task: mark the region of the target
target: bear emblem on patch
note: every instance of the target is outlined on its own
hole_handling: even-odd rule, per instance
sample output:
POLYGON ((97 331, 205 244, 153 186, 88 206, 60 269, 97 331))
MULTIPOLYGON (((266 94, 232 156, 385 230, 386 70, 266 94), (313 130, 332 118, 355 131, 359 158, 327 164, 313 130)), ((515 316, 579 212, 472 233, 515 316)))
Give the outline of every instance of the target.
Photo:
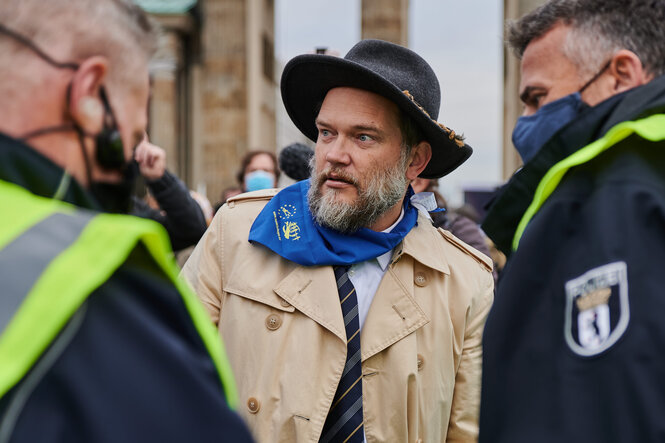
POLYGON ((625 262, 614 262, 589 270, 582 275, 565 283, 566 298, 565 319, 565 339, 572 351, 581 356, 587 357, 596 355, 610 348, 621 336, 628 326, 629 318, 627 267, 625 262))

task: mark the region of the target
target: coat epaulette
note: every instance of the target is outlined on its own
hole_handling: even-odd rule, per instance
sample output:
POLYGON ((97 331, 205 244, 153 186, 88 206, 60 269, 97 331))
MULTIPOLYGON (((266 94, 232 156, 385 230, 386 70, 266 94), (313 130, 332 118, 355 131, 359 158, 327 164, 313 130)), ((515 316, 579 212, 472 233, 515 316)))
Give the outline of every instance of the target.
POLYGON ((272 189, 266 189, 243 193, 229 198, 226 202, 231 209, 237 204, 254 201, 269 201, 281 190, 276 188, 272 189))
POLYGON ((456 247, 472 257, 478 262, 482 265, 491 273, 493 269, 493 262, 488 256, 469 245, 460 240, 447 230, 438 227, 438 231, 442 234, 443 238, 456 247))

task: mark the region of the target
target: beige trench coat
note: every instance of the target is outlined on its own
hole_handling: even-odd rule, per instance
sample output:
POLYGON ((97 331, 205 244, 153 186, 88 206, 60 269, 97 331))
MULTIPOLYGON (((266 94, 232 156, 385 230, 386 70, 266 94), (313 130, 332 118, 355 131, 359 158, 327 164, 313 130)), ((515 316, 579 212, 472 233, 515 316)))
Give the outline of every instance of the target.
MULTIPOLYGON (((249 229, 254 219, 275 191, 258 191, 237 197, 222 208, 183 269, 183 274, 202 300, 222 335, 237 382, 240 399, 239 410, 259 442, 317 442, 345 364, 346 352, 345 330, 333 272, 330 266, 305 267, 283 259, 266 248, 247 242, 249 229)), ((417 224, 397 248, 371 305, 361 335, 364 430, 368 442, 417 442, 474 441, 477 435, 481 369, 481 337, 485 319, 493 299, 493 283, 490 260, 444 231, 435 229, 421 213, 417 224)))

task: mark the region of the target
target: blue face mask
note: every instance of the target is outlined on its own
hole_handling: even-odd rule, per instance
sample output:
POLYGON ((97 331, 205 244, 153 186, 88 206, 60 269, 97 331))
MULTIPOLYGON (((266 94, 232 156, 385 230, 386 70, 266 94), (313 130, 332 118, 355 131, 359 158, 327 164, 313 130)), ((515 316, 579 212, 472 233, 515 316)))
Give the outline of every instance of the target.
POLYGON ((545 105, 532 115, 519 117, 512 134, 513 143, 525 164, 532 159, 547 141, 561 129, 576 118, 588 105, 582 101, 581 93, 591 85, 611 65, 611 59, 576 92, 561 98, 545 105))
POLYGON ((527 163, 553 135, 566 125, 573 120, 586 105, 582 100, 579 91, 547 104, 540 108, 537 112, 532 115, 519 117, 512 134, 512 140, 514 145, 521 157, 523 162, 527 163))
POLYGON ((274 174, 261 170, 257 170, 246 174, 245 178, 246 188, 247 192, 259 190, 272 188, 276 185, 274 185, 275 178, 274 174))

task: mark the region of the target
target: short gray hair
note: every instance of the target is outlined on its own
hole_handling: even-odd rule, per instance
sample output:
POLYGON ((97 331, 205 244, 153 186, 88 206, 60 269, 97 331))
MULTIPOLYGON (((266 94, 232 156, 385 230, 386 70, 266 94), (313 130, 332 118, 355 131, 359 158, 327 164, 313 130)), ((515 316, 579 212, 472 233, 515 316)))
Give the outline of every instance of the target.
POLYGON ((549 0, 548 2, 517 20, 507 21, 506 32, 506 42, 520 59, 531 41, 542 36, 558 23, 572 26, 563 50, 564 54, 584 73, 595 71, 617 51, 623 49, 630 50, 639 57, 647 73, 657 76, 665 74, 665 0, 549 0))
MULTIPOLYGON (((147 63, 157 49, 157 36, 156 27, 143 10, 131 0, 3 0, 0 9, 0 23, 34 42, 38 47, 60 62, 76 62, 95 55, 106 56, 110 61, 109 80, 118 81, 131 73, 132 65, 136 63, 147 63), (58 46, 58 52, 54 54, 49 50, 58 46)), ((0 56, 26 51, 30 50, 4 36, 0 35, 0 56)))

